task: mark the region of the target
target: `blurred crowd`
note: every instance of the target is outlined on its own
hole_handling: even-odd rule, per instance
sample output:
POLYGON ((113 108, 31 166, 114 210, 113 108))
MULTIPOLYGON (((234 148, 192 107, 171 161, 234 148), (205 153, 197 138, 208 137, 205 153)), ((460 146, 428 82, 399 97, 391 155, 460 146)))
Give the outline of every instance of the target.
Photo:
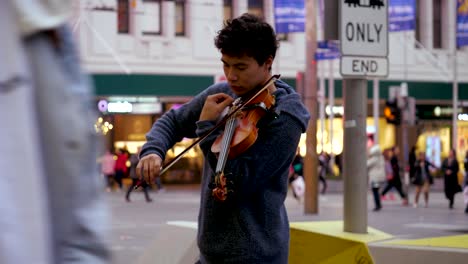
POLYGON ((466 208, 464 213, 468 213, 468 179, 467 175, 468 165, 468 152, 466 153, 464 161, 464 176, 456 157, 456 153, 454 149, 450 149, 448 157, 443 160, 442 165, 438 167, 428 160, 424 151, 417 152, 416 147, 412 147, 408 157, 408 166, 405 168, 400 160, 400 150, 397 145, 387 149, 381 150, 379 145, 375 142, 372 134, 368 134, 368 160, 367 165, 370 185, 373 193, 375 206, 373 210, 378 211, 382 209, 382 204, 381 200, 395 200, 394 196, 390 190, 395 189, 399 195, 404 206, 409 205, 409 197, 402 183, 402 178, 408 171, 409 180, 415 191, 412 206, 416 208, 419 207, 420 194, 423 193, 424 199, 424 207, 429 207, 429 196, 431 187, 434 183, 434 175, 440 172, 443 176, 444 190, 445 196, 448 201, 448 209, 454 209, 455 194, 464 192, 466 208), (460 179, 464 178, 463 183, 460 179), (462 185, 465 186, 463 191, 462 185))
POLYGON ((152 202, 148 190, 155 186, 161 192, 163 188, 160 177, 157 177, 154 183, 148 184, 145 182, 141 182, 137 175, 136 170, 139 160, 139 154, 142 147, 138 147, 136 153, 130 153, 127 148, 117 148, 113 154, 110 150, 106 150, 105 152, 97 161, 100 166, 102 178, 106 185, 106 191, 111 192, 115 191, 120 192, 124 191, 125 186, 127 188, 125 198, 126 202, 131 202, 130 196, 135 189, 140 187, 144 193, 147 202, 152 202))
MULTIPOLYGON (((468 150, 465 154, 465 159, 461 162, 456 159, 457 156, 455 150, 450 150, 448 157, 443 160, 441 166, 437 166, 430 161, 427 156, 425 151, 417 151, 416 146, 412 147, 407 158, 407 166, 404 166, 401 160, 402 155, 398 146, 383 149, 375 142, 373 134, 367 134, 367 158, 368 178, 370 189, 372 193, 374 201, 374 206, 373 211, 380 211, 382 208, 382 201, 391 201, 396 200, 395 193, 399 195, 403 206, 407 206, 411 205, 416 208, 420 206, 420 197, 423 196, 423 207, 429 207, 429 198, 431 187, 434 183, 434 179, 435 175, 440 175, 443 180, 445 196, 448 202, 448 209, 454 209, 455 197, 457 193, 463 192, 465 205, 465 213, 468 213, 468 150), (410 187, 414 188, 414 197, 411 199, 408 194, 410 187), (408 174, 408 182, 411 186, 405 186, 405 174, 408 174), (458 164, 463 164, 463 169, 459 167, 462 167, 458 164)), ((327 190, 327 178, 337 176, 342 172, 340 158, 339 156, 335 157, 333 161, 331 155, 325 152, 318 153, 317 175, 320 182, 320 194, 324 195, 327 190)), ((293 196, 300 201, 303 196, 305 191, 304 172, 303 170, 304 160, 298 151, 295 158, 290 167, 289 180, 293 196)))

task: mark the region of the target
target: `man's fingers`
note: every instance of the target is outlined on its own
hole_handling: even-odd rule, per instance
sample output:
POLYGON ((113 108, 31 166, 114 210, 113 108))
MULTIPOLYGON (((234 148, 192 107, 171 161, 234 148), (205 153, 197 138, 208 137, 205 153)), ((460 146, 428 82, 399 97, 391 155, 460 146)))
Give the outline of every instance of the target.
POLYGON ((142 162, 140 161, 137 165, 136 170, 136 174, 138 179, 141 179, 142 177, 141 172, 142 166, 142 162))
POLYGON ((149 170, 149 175, 147 183, 151 183, 153 178, 155 177, 155 171, 156 161, 153 159, 151 159, 149 163, 150 163, 149 170))
POLYGON ((151 154, 142 158, 137 166, 137 175, 139 178, 147 183, 151 183, 152 182, 154 178, 158 176, 161 169, 161 158, 155 154, 151 154))
POLYGON ((233 98, 229 97, 230 98, 226 98, 226 100, 221 103, 222 108, 221 106, 222 110, 223 109, 230 105, 234 100, 233 98))
POLYGON ((147 181, 147 179, 149 176, 149 166, 147 161, 145 161, 143 165, 143 177, 142 177, 144 181, 147 181))
POLYGON ((225 107, 232 103, 235 100, 230 96, 229 95, 222 93, 218 93, 220 94, 215 94, 214 97, 215 102, 224 108, 225 107))

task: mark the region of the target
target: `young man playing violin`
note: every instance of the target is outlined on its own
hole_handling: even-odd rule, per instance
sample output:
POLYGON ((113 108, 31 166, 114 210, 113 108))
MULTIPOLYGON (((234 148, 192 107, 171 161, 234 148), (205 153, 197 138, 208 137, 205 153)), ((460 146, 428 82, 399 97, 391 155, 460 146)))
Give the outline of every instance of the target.
POLYGON ((289 167, 295 155, 301 133, 306 131, 309 115, 299 96, 289 85, 277 79, 265 88, 274 98, 274 104, 257 123, 258 135, 254 143, 246 150, 228 159, 224 167, 223 175, 228 183, 226 198, 221 200, 216 198, 213 191, 219 183, 215 174, 219 156, 210 151, 216 138, 222 134, 225 126, 215 128, 228 107, 239 97, 243 99, 264 86, 272 77, 271 70, 278 44, 274 31, 270 25, 250 14, 245 14, 239 17, 226 22, 215 38, 215 44, 221 54, 221 60, 227 81, 210 86, 178 109, 168 111, 154 125, 147 135, 147 143, 143 146, 137 171, 147 183, 159 176, 166 153, 175 143, 186 137, 201 137, 211 132, 200 144, 204 157, 204 168, 201 186, 201 201, 198 220, 198 244, 200 251, 200 263, 287 263, 289 244, 289 222, 284 202, 287 194, 289 167))

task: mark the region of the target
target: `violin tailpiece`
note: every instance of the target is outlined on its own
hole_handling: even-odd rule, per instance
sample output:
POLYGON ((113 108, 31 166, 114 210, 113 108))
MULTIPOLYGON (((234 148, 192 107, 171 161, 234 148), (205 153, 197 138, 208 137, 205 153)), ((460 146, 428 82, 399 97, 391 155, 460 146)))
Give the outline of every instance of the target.
POLYGON ((228 198, 228 194, 233 192, 232 188, 231 187, 233 186, 233 182, 228 180, 225 174, 223 173, 219 173, 213 178, 215 178, 213 183, 210 183, 210 187, 212 190, 212 194, 215 199, 219 201, 224 201, 228 198))

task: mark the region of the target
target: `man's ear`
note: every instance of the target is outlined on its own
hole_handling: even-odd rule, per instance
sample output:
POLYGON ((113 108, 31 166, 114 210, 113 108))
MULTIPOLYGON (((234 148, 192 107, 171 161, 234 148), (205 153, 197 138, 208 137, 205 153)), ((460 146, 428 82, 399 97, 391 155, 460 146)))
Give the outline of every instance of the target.
POLYGON ((267 70, 271 70, 274 59, 272 56, 269 56, 266 60, 264 64, 267 70))

